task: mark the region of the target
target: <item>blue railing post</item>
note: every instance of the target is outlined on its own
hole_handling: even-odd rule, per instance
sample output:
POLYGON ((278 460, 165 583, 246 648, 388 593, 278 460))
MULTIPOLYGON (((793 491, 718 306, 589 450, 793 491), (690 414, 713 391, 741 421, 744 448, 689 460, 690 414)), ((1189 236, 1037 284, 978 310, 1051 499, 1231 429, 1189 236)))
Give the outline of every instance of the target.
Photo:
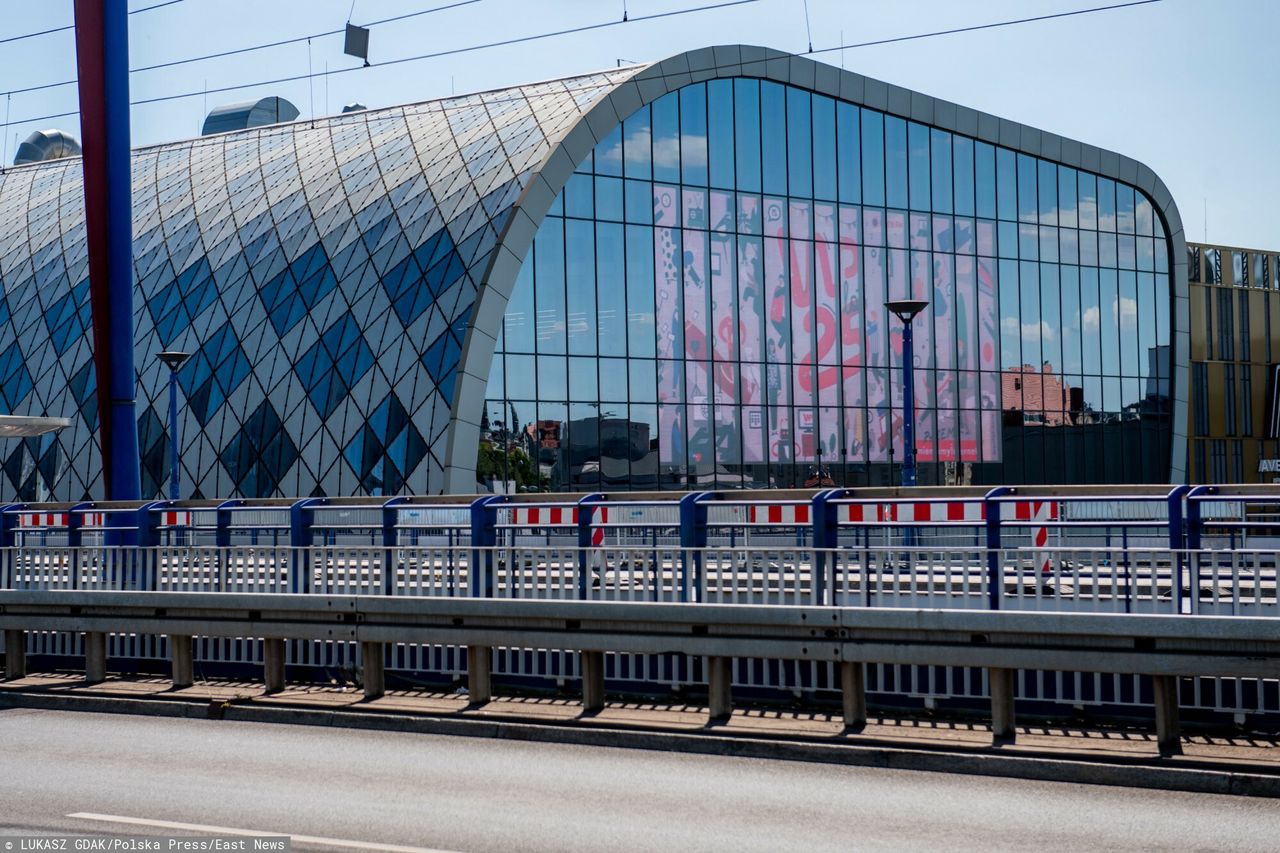
POLYGON ((831 604, 835 603, 834 599, 836 587, 835 570, 835 559, 829 560, 826 551, 835 549, 838 545, 838 513, 839 505, 832 502, 848 493, 847 489, 831 489, 815 493, 811 503, 811 519, 814 554, 813 579, 814 605, 826 604, 825 590, 831 590, 831 604))
MULTIPOLYGON (((597 504, 605 500, 605 495, 597 493, 593 493, 585 496, 577 502, 577 528, 578 548, 577 561, 578 575, 577 582, 579 599, 586 599, 588 594, 588 583, 587 576, 589 571, 588 558, 592 544, 593 522, 597 504)), ((599 581, 603 586, 604 570, 602 564, 599 581)))
MULTIPOLYGON (((1185 537, 1183 507, 1183 498, 1191 489, 1185 485, 1180 485, 1171 490, 1166 499, 1169 534, 1169 546, 1172 552, 1170 569, 1171 573, 1171 597, 1174 614, 1182 614, 1182 570, 1184 562, 1182 551, 1185 546, 1185 537)), ((1158 584, 1158 578, 1154 578, 1152 582, 1158 584)))
POLYGON ((215 546, 219 548, 230 548, 231 542, 232 508, 242 505, 243 501, 239 499, 223 501, 215 508, 215 546))
POLYGON ((1219 489, 1214 486, 1198 486, 1190 489, 1185 496, 1186 509, 1185 522, 1185 537, 1189 563, 1189 578, 1191 602, 1189 610, 1194 614, 1198 610, 1201 558, 1198 552, 1202 547, 1203 520, 1201 503, 1204 497, 1216 494, 1219 489))
POLYGON ((290 585, 291 593, 310 593, 312 589, 312 570, 310 549, 314 543, 314 506, 327 503, 327 498, 310 498, 294 502, 290 507, 290 545, 294 549, 290 585))
POLYGON ((26 504, 7 504, 0 508, 0 547, 7 551, 0 559, 0 589, 14 589, 16 578, 14 567, 16 559, 8 550, 16 547, 16 533, 19 517, 18 513, 26 504))
POLYGON ((996 499, 1003 496, 1015 494, 1017 489, 1006 487, 997 487, 986 493, 982 498, 986 523, 989 610, 999 610, 1003 584, 1001 554, 1001 503, 996 499))
MULTIPOLYGON (((82 546, 82 535, 81 531, 82 519, 81 511, 86 511, 93 508, 95 504, 91 502, 84 502, 73 505, 66 512, 67 545, 70 553, 70 580, 72 589, 79 589, 80 583, 80 550, 82 546)), ((116 577, 115 563, 110 561, 111 569, 109 577, 109 587, 114 588, 116 577)), ((106 551, 101 551, 105 558, 110 559, 110 553, 106 551)), ((109 517, 104 520, 104 527, 109 521, 109 517)), ((108 540, 106 544, 112 544, 108 540)))
POLYGON ((703 562, 701 549, 707 546, 707 511, 706 502, 719 498, 718 493, 708 492, 690 492, 681 497, 679 504, 680 534, 682 576, 680 580, 680 600, 684 602, 691 601, 690 588, 697 590, 700 586, 703 562))
POLYGON ((395 594, 395 570, 397 562, 395 555, 396 548, 398 544, 398 529, 399 507, 408 502, 406 497, 394 497, 381 505, 381 543, 383 550, 382 594, 390 596, 395 594))
POLYGON ((1199 550, 1202 546, 1202 537, 1203 527, 1201 503, 1204 497, 1216 494, 1219 490, 1214 486, 1198 486, 1189 490, 1186 496, 1185 536, 1188 550, 1193 551, 1199 550))
POLYGON ((130 556, 130 573, 137 578, 136 588, 152 591, 159 590, 159 556, 156 550, 160 545, 160 514, 157 510, 172 502, 153 501, 145 503, 134 511, 138 548, 126 551, 130 556))
POLYGON ((472 558, 470 562, 470 574, 472 594, 476 597, 493 597, 493 588, 494 548, 497 544, 496 505, 506 502, 507 498, 503 495, 488 495, 477 499, 470 504, 472 558))

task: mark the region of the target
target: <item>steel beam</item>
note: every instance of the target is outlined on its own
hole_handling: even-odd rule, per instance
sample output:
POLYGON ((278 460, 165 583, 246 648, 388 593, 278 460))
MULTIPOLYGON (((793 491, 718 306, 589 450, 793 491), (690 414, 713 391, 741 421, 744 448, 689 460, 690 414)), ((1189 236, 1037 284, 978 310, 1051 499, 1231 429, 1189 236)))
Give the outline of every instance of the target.
MULTIPOLYGON (((80 113, 83 139, 83 166, 94 361, 96 370, 104 489, 106 500, 132 501, 141 498, 140 461, 135 408, 136 378, 134 360, 133 311, 133 243, 127 5, 123 0, 74 0, 80 113)), ((123 544, 131 540, 132 530, 119 530, 111 538, 123 544)))

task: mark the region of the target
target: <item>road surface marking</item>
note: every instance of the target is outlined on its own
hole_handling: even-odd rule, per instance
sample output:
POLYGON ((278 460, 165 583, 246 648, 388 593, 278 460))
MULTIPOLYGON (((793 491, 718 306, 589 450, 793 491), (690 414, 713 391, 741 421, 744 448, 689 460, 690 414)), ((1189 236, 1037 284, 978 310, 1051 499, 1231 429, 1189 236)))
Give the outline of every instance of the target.
POLYGON ((289 837, 296 843, 367 850, 382 853, 457 853, 439 849, 361 841, 278 832, 187 823, 91 813, 73 813, 66 816, 76 819, 153 827, 163 829, 174 829, 214 835, 256 836, 263 837, 289 837))

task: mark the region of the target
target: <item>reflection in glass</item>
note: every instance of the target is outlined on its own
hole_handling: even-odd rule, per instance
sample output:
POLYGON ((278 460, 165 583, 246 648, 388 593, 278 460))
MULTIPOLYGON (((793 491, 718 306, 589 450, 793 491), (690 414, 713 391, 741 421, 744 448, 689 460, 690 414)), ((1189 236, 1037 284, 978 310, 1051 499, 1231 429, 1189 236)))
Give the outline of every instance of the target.
MULTIPOLYGON (((929 300, 915 342, 921 482, 994 482, 1056 478, 1090 481, 1159 475, 1168 440, 1140 422, 1167 411, 1170 325, 1167 243, 1149 200, 1125 184, 773 82, 721 80, 686 87, 643 108, 607 136, 573 176, 539 230, 508 304, 489 382, 490 409, 504 413, 503 399, 520 401, 517 427, 553 488, 678 488, 802 484, 810 467, 821 466, 839 483, 891 483, 902 452, 900 333, 885 320, 884 301, 908 295, 929 300), (1107 465, 1102 430, 1128 429, 1127 451, 1107 465)), ((1232 278, 1269 278, 1243 257, 1232 268, 1232 278)))

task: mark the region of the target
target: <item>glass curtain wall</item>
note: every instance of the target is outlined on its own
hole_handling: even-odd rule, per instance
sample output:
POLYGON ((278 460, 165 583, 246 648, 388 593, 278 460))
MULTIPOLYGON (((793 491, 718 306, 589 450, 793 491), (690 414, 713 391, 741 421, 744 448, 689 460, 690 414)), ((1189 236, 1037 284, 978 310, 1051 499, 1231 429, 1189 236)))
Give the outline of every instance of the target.
POLYGON ((1170 340, 1169 258, 1163 227, 1148 198, 1125 184, 767 80, 735 79, 696 84, 667 95, 629 117, 579 165, 539 230, 509 302, 488 385, 485 418, 507 430, 539 463, 544 488, 563 490, 895 484, 902 461, 902 325, 884 309, 885 300, 911 298, 930 302, 915 322, 917 456, 921 483, 1164 481, 1168 477, 1170 340))

